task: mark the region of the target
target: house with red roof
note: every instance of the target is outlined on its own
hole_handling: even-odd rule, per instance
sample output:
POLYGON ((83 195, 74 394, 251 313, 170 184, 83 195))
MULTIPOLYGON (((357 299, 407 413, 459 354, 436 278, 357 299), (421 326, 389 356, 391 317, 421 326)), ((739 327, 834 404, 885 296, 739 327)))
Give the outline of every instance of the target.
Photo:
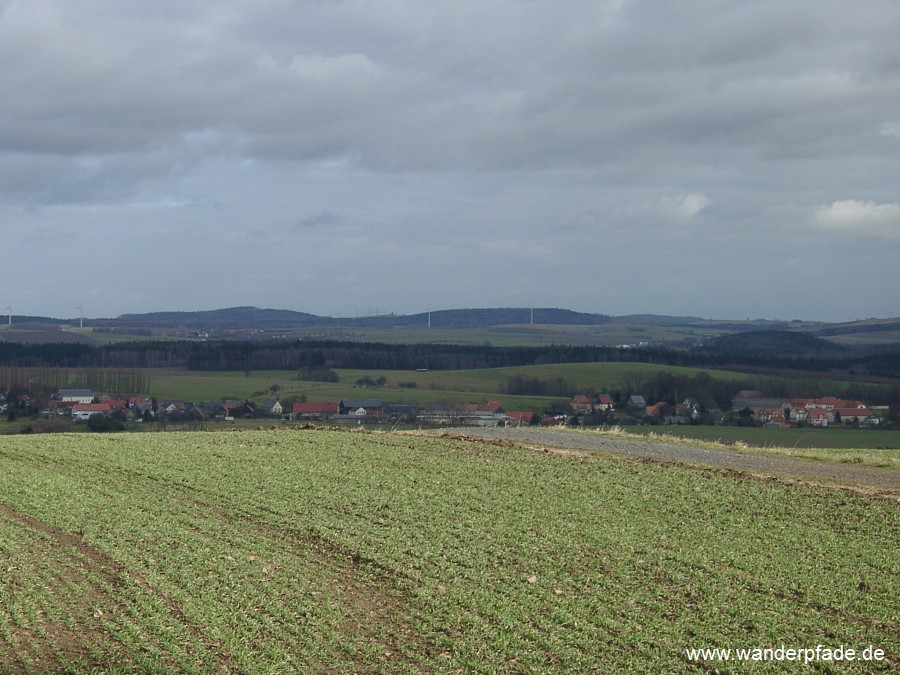
POLYGON ((872 411, 864 407, 840 407, 831 410, 834 422, 851 423, 854 421, 861 424, 867 422, 872 415, 872 411))
POLYGON ((530 425, 532 420, 534 417, 534 412, 530 411, 523 411, 519 412, 508 412, 504 413, 507 426, 525 426, 530 425))
POLYGON ((93 415, 100 414, 108 416, 113 408, 107 403, 75 403, 72 407, 71 414, 73 422, 86 421, 93 415))
POLYGON ((645 406, 644 412, 646 416, 653 417, 661 417, 666 414, 670 414, 673 408, 664 401, 661 401, 654 404, 645 406))
POLYGON ((571 399, 570 404, 572 409, 575 414, 588 414, 593 412, 593 405, 588 397, 584 395, 576 395, 571 399))
POLYGON ((497 400, 489 400, 482 404, 462 404, 459 408, 460 411, 469 413, 480 412, 484 412, 496 414, 503 412, 502 403, 497 400))
POLYGON ((814 426, 827 426, 836 422, 849 422, 855 419, 859 423, 867 422, 873 417, 872 410, 859 400, 846 400, 831 396, 817 398, 793 398, 786 400, 790 410, 790 421, 796 423, 808 422, 814 426))
POLYGON ((599 394, 597 404, 597 409, 601 411, 612 411, 614 407, 614 401, 610 395, 606 394, 599 394))
POLYGON ((827 427, 829 424, 831 416, 828 410, 821 408, 814 408, 809 410, 807 419, 810 424, 815 427, 827 427))

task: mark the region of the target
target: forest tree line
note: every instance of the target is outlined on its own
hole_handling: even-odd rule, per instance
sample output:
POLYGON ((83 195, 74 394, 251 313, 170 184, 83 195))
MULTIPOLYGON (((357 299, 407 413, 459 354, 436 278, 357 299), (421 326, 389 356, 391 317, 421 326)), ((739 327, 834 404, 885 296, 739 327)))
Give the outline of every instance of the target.
POLYGON ((760 374, 777 374, 781 371, 816 373, 863 381, 894 383, 900 380, 900 346, 839 351, 826 357, 815 353, 762 353, 751 351, 725 351, 697 348, 690 350, 660 349, 618 349, 613 347, 556 345, 499 347, 486 345, 414 344, 390 344, 338 341, 224 341, 128 342, 96 347, 79 344, 27 344, 0 342, 0 367, 141 369, 150 368, 182 368, 205 371, 295 370, 308 369, 454 370, 588 362, 627 362, 747 370, 760 374))

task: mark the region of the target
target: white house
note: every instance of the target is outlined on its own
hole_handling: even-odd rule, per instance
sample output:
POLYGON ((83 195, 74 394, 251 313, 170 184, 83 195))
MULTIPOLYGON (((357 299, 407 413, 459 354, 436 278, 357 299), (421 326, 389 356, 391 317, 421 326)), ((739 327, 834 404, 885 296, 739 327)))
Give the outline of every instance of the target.
POLYGON ((263 408, 268 414, 275 415, 281 415, 283 411, 283 407, 278 400, 266 400, 263 404, 263 408))

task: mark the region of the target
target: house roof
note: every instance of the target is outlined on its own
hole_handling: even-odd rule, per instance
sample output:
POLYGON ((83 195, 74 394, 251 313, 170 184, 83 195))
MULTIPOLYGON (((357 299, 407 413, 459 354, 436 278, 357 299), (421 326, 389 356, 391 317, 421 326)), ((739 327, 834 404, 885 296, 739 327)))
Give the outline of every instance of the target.
POLYGON ((843 417, 866 417, 872 414, 868 408, 844 407, 839 408, 834 408, 831 412, 840 414, 843 417))
POLYGON ((78 412, 108 412, 113 408, 107 403, 77 403, 73 405, 73 411, 78 412))
POLYGON ((788 403, 794 408, 831 406, 834 408, 846 409, 859 408, 866 408, 865 404, 857 400, 846 400, 837 398, 833 396, 827 396, 819 398, 792 398, 788 399, 788 403))
POLYGON ((345 399, 340 402, 341 407, 356 409, 361 408, 382 408, 382 401, 378 399, 365 399, 357 400, 345 399))
POLYGON ((58 389, 58 394, 61 398, 70 397, 93 397, 94 393, 89 389, 58 389))
POLYGON ((466 412, 488 412, 495 413, 499 411, 502 407, 499 401, 495 401, 491 400, 484 403, 469 403, 458 406, 458 410, 466 412))
POLYGON ((388 403, 385 407, 389 412, 394 413, 408 413, 417 411, 417 406, 411 404, 393 403, 388 403))
POLYGON ((292 412, 298 414, 333 414, 338 412, 338 403, 334 402, 312 402, 310 403, 294 403, 292 406, 292 412))
POLYGON ((802 408, 814 403, 816 399, 808 398, 790 398, 786 400, 792 408, 802 408))

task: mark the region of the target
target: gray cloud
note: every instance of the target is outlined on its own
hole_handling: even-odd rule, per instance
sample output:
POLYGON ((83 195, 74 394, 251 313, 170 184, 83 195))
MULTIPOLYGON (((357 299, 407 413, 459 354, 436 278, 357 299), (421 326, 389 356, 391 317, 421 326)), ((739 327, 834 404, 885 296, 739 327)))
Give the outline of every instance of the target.
MULTIPOLYGON (((29 223, 40 239, 74 228, 93 244, 97 273, 118 275, 128 238, 106 236, 106 228, 154 233, 141 243, 149 259, 183 255, 196 264, 178 267, 168 293, 142 295, 147 309, 221 305, 240 295, 242 303, 298 307, 290 288, 263 296, 221 276, 236 263, 250 272, 314 248, 316 257, 294 273, 306 284, 351 264, 361 295, 317 299, 306 311, 351 313, 347 302, 386 306, 364 296, 396 288, 396 312, 441 306, 508 304, 510 297, 612 313, 642 311, 726 315, 734 305, 710 297, 741 297, 739 314, 834 318, 836 305, 819 299, 763 301, 736 279, 774 274, 790 287, 817 282, 821 297, 845 291, 862 298, 873 285, 900 280, 887 261, 899 254, 895 233, 900 97, 900 6, 891 0, 722 2, 492 0, 446 3, 272 0, 203 2, 8 0, 0 4, 0 228, 5 235, 29 223), (599 259, 605 275, 648 290, 622 298, 572 299, 566 276, 594 273, 599 259), (841 244, 848 232, 879 244, 882 264, 841 244), (209 278, 227 297, 179 295, 176 289, 203 288, 209 278), (852 272, 832 281, 812 267, 824 262, 852 272), (662 302, 660 269, 683 290, 662 302), (503 290, 502 298, 477 292, 488 287, 503 290)), ((75 269, 56 248, 27 248, 65 278, 75 269)), ((866 315, 900 314, 898 302, 877 294, 862 302, 866 315)), ((137 311, 131 295, 126 309, 112 296, 105 312, 137 311)))
POLYGON ((341 221, 338 215, 329 211, 321 211, 317 213, 306 217, 300 220, 299 227, 303 229, 312 229, 324 227, 332 227, 341 221))

